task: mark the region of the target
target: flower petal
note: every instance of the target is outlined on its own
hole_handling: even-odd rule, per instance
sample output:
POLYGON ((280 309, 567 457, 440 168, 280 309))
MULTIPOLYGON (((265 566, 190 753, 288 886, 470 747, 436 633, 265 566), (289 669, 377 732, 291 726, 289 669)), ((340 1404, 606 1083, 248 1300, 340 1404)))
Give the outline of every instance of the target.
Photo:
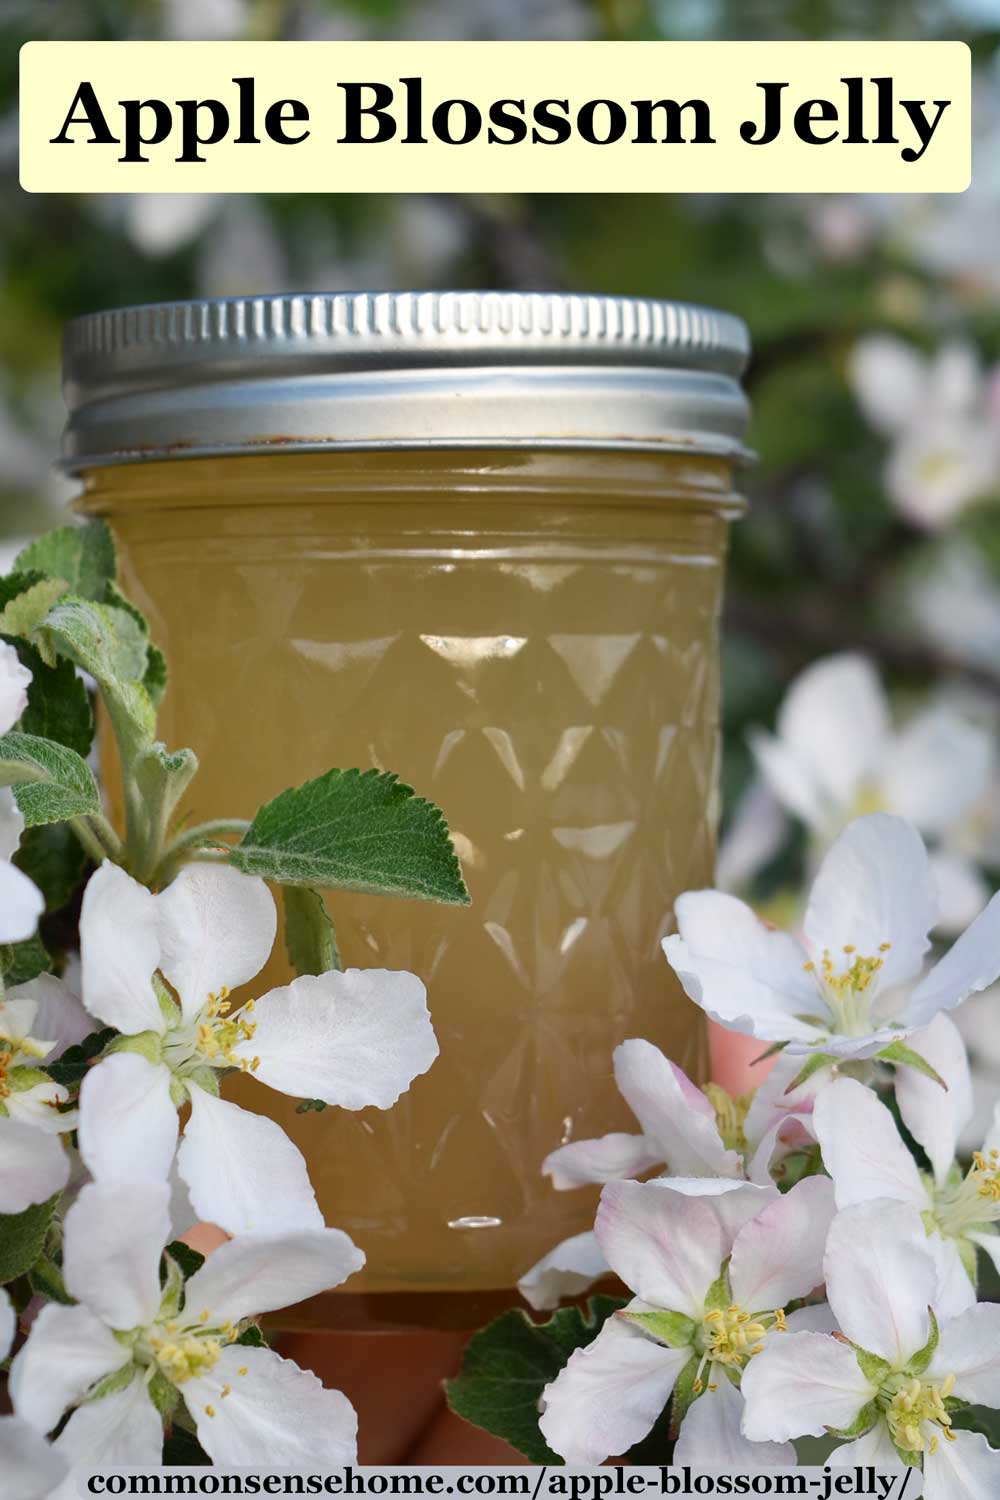
POLYGON ((822 830, 834 817, 836 809, 829 807, 815 778, 813 766, 805 761, 781 738, 759 729, 751 729, 747 737, 758 770, 768 792, 780 807, 797 818, 812 831, 822 830))
POLYGON ((365 1256, 343 1231, 325 1228, 265 1237, 245 1234, 220 1246, 186 1284, 187 1305, 196 1309, 208 1308, 214 1319, 237 1322, 242 1318, 285 1308, 338 1286, 365 1265, 365 1256))
POLYGON ((225 865, 190 864, 184 867, 168 888, 156 898, 159 941, 162 951, 161 968, 179 996, 185 1019, 194 1020, 211 995, 225 988, 234 989, 254 978, 262 969, 272 949, 277 925, 275 902, 264 882, 225 865))
POLYGON ((166 1182, 141 1181, 85 1184, 64 1220, 64 1277, 68 1291, 114 1330, 129 1330, 154 1320, 161 1301, 159 1270, 161 1254, 171 1232, 168 1209, 170 1192, 166 1182))
POLYGON ((802 1180, 788 1192, 774 1200, 738 1232, 733 1247, 729 1270, 734 1300, 747 1311, 760 1312, 778 1309, 811 1293, 823 1281, 823 1258, 829 1226, 835 1211, 832 1182, 819 1176, 802 1180))
POLYGON ((417 977, 404 971, 352 969, 296 978, 287 986, 270 992, 257 1002, 254 1015, 257 1030, 252 1040, 236 1046, 235 1054, 250 1061, 260 1057, 254 1076, 291 1097, 314 1098, 352 1110, 368 1107, 390 1108, 416 1077, 426 1072, 439 1053, 427 1008, 425 987, 417 977))
POLYGON ((992 732, 948 704, 937 703, 915 715, 896 738, 882 772, 886 804, 895 813, 913 823, 924 835, 944 836, 987 792, 995 761, 992 732))
POLYGON ((163 1034, 166 1026, 151 982, 161 957, 157 925, 157 898, 117 866, 106 861, 92 876, 84 892, 80 922, 82 993, 87 1010, 97 1019, 129 1036, 148 1030, 163 1034))
POLYGON ((16 1316, 8 1295, 4 1289, 0 1286, 0 1362, 6 1359, 13 1344, 17 1322, 16 1316))
POLYGON ((324 1227, 302 1154, 276 1123, 194 1087, 190 1088, 191 1112, 177 1156, 178 1172, 187 1185, 193 1205, 200 1216, 234 1235, 265 1231, 271 1234, 324 1227))
POLYGON ((931 390, 931 373, 927 359, 910 344, 892 335, 872 334, 857 341, 851 354, 849 370, 851 384, 860 405, 871 425, 879 431, 892 435, 911 427, 925 409, 931 390))
POLYGON ((41 1432, 50 1432, 66 1409, 80 1400, 94 1383, 131 1362, 131 1352, 115 1339, 111 1331, 88 1308, 50 1303, 43 1307, 34 1322, 28 1339, 11 1364, 9 1390, 15 1413, 29 1422, 41 1432))
POLYGON ((764 867, 778 851, 785 837, 788 826, 783 806, 762 778, 755 778, 738 800, 729 818, 719 846, 716 868, 715 885, 721 890, 735 892, 747 885, 756 873, 764 867))
POLYGON ((5 1500, 48 1500, 55 1488, 66 1476, 65 1464, 36 1429, 23 1420, 13 1417, 0 1417, 0 1472, 3 1476, 5 1500))
POLYGON ((886 1423, 880 1419, 860 1438, 837 1447, 826 1461, 833 1467, 869 1466, 895 1474, 903 1474, 907 1468, 902 1462, 889 1434, 886 1423))
POLYGON ((18 868, 4 859, 0 859, 0 943, 13 943, 26 940, 34 935, 45 904, 42 894, 30 879, 18 868))
POLYGON ((162 1460, 163 1421, 150 1400, 146 1383, 138 1373, 126 1387, 78 1407, 55 1442, 55 1448, 75 1469, 104 1468, 120 1465, 159 1466, 162 1460))
POLYGON ((614 1053, 615 1076, 620 1091, 639 1121, 647 1141, 660 1147, 656 1161, 665 1161, 671 1174, 684 1176, 737 1177, 742 1176, 742 1162, 738 1152, 725 1149, 710 1101, 657 1047, 642 1039, 631 1039, 621 1044, 614 1053))
POLYGON ((16 803, 12 788, 3 786, 0 790, 0 861, 10 861, 17 850, 25 827, 24 817, 16 803))
POLYGON ((928 1307, 934 1302, 938 1279, 937 1267, 919 1212, 911 1206, 882 1199, 853 1206, 838 1213, 830 1228, 825 1259, 825 1276, 828 1300, 844 1334, 854 1343, 888 1361, 895 1369, 902 1369, 929 1338, 928 1307))
MULTIPOLYGON (((819 1094, 813 1112, 813 1123, 822 1151, 824 1164, 835 1185, 837 1206, 843 1208, 877 1199, 888 1199, 913 1205, 921 1213, 930 1206, 927 1192, 914 1159, 901 1138, 889 1110, 881 1103, 872 1090, 851 1078, 838 1078, 819 1094)), ((910 1073, 911 1069, 899 1069, 899 1074, 910 1073)), ((932 1084, 942 1094, 940 1085, 932 1084)))
POLYGON ((810 893, 804 924, 806 945, 815 960, 828 950, 837 966, 843 965, 845 948, 867 957, 883 956, 884 962, 878 979, 881 992, 918 974, 929 945, 929 933, 938 920, 937 896, 924 844, 915 829, 903 820, 881 812, 855 819, 835 841, 823 861, 810 893), (883 944, 892 945, 883 954, 883 944))
POLYGON ((692 1356, 691 1348, 666 1348, 612 1315, 592 1344, 576 1350, 558 1376, 544 1389, 539 1427, 551 1448, 573 1465, 600 1465, 611 1455, 623 1454, 648 1433, 670 1398, 676 1378, 692 1356))
POLYGON ((943 1013, 939 1013, 927 1028, 910 1036, 908 1046, 931 1065, 945 1083, 945 1087, 911 1067, 897 1068, 895 1075, 895 1098, 906 1128, 923 1149, 931 1163, 938 1186, 942 1186, 954 1162, 960 1136, 973 1114, 972 1083, 968 1059, 962 1037, 954 1023, 943 1013))
MULTIPOLYGON (((797 1003, 732 965, 694 955, 680 935, 672 935, 662 940, 663 951, 688 997, 702 1008, 709 1017, 728 1029, 769 1041, 787 1041, 792 1038, 806 1048, 823 1041, 824 1032, 814 1024, 800 1020, 797 1003)), ((811 1003, 813 1014, 822 1012, 823 1006, 817 994, 811 1003)))
POLYGON ((53 1041, 55 1045, 45 1058, 47 1064, 57 1060, 69 1046, 77 1045, 96 1030, 93 1017, 87 1012, 78 998, 64 981, 50 974, 43 974, 32 980, 7 991, 8 1001, 28 1000, 36 1006, 32 1033, 35 1037, 53 1041))
POLYGON ((743 1436, 741 1425, 744 1405, 743 1397, 727 1378, 721 1378, 694 1401, 683 1420, 671 1462, 673 1466, 690 1465, 695 1469, 726 1469, 741 1472, 784 1465, 793 1466, 797 1463, 795 1449, 791 1444, 753 1443, 743 1436))
POLYGON ((79 1149, 84 1162, 94 1179, 107 1181, 141 1179, 166 1181, 176 1149, 178 1133, 178 1111, 170 1096, 171 1074, 166 1066, 152 1063, 138 1054, 122 1052, 105 1058, 87 1072, 80 1089, 79 1149))
POLYGON ((65 1187, 70 1175, 70 1161, 58 1137, 40 1130, 25 1122, 0 1117, 0 1214, 9 1215, 22 1213, 33 1204, 43 1202, 65 1187))
POLYGON ((943 1379, 952 1373, 955 1377, 954 1395, 961 1400, 991 1407, 1000 1407, 1000 1304, 981 1303, 972 1306, 960 1315, 942 1323, 938 1344, 928 1368, 927 1377, 933 1379, 943 1379))
POLYGON ((665 1158, 655 1144, 643 1136, 620 1133, 613 1133, 597 1139, 571 1142, 551 1152, 542 1162, 542 1174, 550 1176, 554 1189, 565 1190, 595 1183, 603 1183, 638 1176, 663 1163, 665 1158))
POLYGON ((0 734, 6 734, 20 718, 28 704, 28 689, 32 680, 32 672, 22 664, 15 648, 6 642, 0 642, 0 734))
POLYGON ((586 1231, 562 1242, 534 1265, 518 1282, 518 1288, 522 1296, 534 1310, 544 1310, 555 1308, 563 1298, 577 1295, 585 1291, 597 1280, 611 1272, 592 1230, 586 1231))
POLYGON ((787 693, 778 714, 777 727, 780 743, 815 789, 821 813, 842 818, 856 802, 866 783, 872 781, 883 758, 890 731, 888 703, 877 673, 869 659, 854 653, 840 653, 820 660, 799 675, 787 693))
POLYGON ((916 987, 911 995, 903 1017, 909 1026, 926 1027, 939 1011, 953 1009, 969 996, 988 987, 1000 976, 1000 892, 993 897, 984 910, 916 987))
POLYGON ((774 1183, 760 1184, 742 1180, 714 1178, 680 1178, 672 1176, 654 1179, 676 1194, 700 1198, 707 1204, 721 1225, 726 1252, 730 1251, 736 1236, 744 1225, 760 1213, 763 1207, 778 1197, 778 1190, 774 1183))
POLYGON ((706 1292, 716 1279, 729 1248, 720 1221, 707 1200, 675 1192, 658 1179, 647 1183, 622 1182, 609 1184, 602 1192, 595 1225, 596 1240, 613 1271, 644 1301, 657 1307, 700 1318, 706 1292))
POLYGON ((933 1232, 928 1235, 928 1247, 936 1262, 938 1276, 937 1285, 932 1305, 940 1324, 958 1316, 975 1304, 976 1298, 975 1288, 964 1266, 958 1243, 955 1239, 933 1232))
POLYGON ((828 1427, 848 1428, 877 1390, 862 1374, 853 1349, 828 1335, 810 1332, 791 1332, 769 1339, 763 1351, 749 1362, 742 1375, 741 1388, 745 1403, 743 1426, 744 1435, 752 1441, 783 1441, 804 1436, 824 1436, 828 1427))
POLYGON ((261 1466, 299 1469, 342 1468, 357 1461, 357 1419, 352 1405, 341 1392, 324 1388, 318 1377, 269 1350, 229 1346, 223 1351, 217 1364, 208 1375, 193 1377, 183 1388, 184 1399, 196 1424, 199 1441, 214 1463, 221 1466, 261 1466))
POLYGON ((65 1104, 69 1097, 66 1087, 50 1081, 11 1093, 6 1102, 8 1118, 26 1123, 34 1128, 56 1136, 63 1135, 77 1128, 78 1112, 74 1109, 59 1112, 58 1106, 65 1104))
POLYGON ((1000 1451, 991 1448, 984 1434, 968 1431, 957 1431, 953 1441, 940 1442, 933 1455, 924 1454, 924 1494, 931 1500, 995 1500, 1000 1469, 1000 1451))
POLYGON ((788 1314, 785 1321, 790 1332, 807 1331, 818 1333, 829 1334, 839 1330, 831 1309, 826 1302, 808 1304, 788 1314))
POLYGON ((746 974, 778 994, 786 1007, 791 1004, 791 1013, 816 1004, 817 992, 815 983, 805 968, 805 956, 799 942, 789 934, 770 927, 745 903, 732 896, 716 891, 698 891, 682 894, 675 904, 678 932, 693 956, 699 959, 711 959, 746 974))

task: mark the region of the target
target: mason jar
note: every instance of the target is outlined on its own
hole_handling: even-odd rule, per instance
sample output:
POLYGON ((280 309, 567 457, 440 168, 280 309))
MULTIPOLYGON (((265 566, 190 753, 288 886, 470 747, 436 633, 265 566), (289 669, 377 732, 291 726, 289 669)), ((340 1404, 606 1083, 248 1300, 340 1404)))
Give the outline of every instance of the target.
MULTIPOLYGON (((413 970, 425 982, 441 1055, 392 1110, 302 1112, 277 1093, 231 1080, 231 1095, 278 1120, 304 1153, 326 1222, 348 1231, 368 1255, 364 1273, 301 1312, 305 1326, 385 1320, 476 1323, 555 1242, 591 1226, 597 1191, 555 1193, 540 1171, 546 1153, 569 1141, 637 1127, 613 1085, 612 1050, 627 1037, 647 1037, 700 1080, 706 1053, 701 1013, 688 1002, 659 951, 678 892, 712 882, 717 805, 720 605, 728 522, 741 508, 732 486, 748 413, 739 382, 748 343, 739 319, 688 305, 614 297, 495 292, 259 296, 135 307, 88 315, 70 324, 65 344, 66 466, 83 480, 82 510, 112 524, 124 590, 146 613, 172 668, 159 731, 170 747, 192 746, 202 765, 182 813, 188 822, 252 815, 263 801, 334 766, 390 769, 445 812, 472 896, 470 909, 331 891, 328 901, 345 965, 413 970)), ((280 941, 257 992, 290 978, 280 941)))

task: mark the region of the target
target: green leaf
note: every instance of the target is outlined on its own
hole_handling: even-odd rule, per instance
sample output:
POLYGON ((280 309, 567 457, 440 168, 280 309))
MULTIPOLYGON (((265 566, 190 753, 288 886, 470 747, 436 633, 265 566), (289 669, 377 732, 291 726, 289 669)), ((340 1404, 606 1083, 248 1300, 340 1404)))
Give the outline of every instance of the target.
POLYGON ((972 1404, 952 1413, 952 1429, 983 1433, 992 1448, 1000 1449, 1000 1410, 972 1404))
POLYGON ((70 594, 60 600, 31 638, 45 659, 53 663, 58 655, 67 658, 96 678, 119 738, 135 749, 151 741, 155 727, 155 708, 143 684, 148 665, 147 635, 131 614, 122 608, 100 604, 70 594))
POLYGON ((315 975, 342 968, 333 925, 328 913, 322 894, 310 887, 289 886, 283 889, 284 930, 286 949, 290 963, 298 975, 315 975))
POLYGON ((18 943, 0 946, 0 967, 5 987, 10 988, 26 983, 51 969, 53 960, 38 935, 18 943))
POLYGON ((62 580, 74 593, 96 601, 104 599, 108 585, 114 580, 116 569, 115 547, 110 530, 103 520, 95 520, 84 525, 59 528, 41 536, 27 545, 17 556, 14 566, 19 572, 35 571, 49 578, 62 580))
POLYGON ((298 1114, 304 1114, 312 1112, 323 1112, 327 1107, 326 1101, 318 1099, 304 1099, 297 1103, 295 1112, 298 1114))
POLYGON ((857 1362, 865 1378, 874 1386, 879 1387, 891 1370, 891 1366, 887 1361, 860 1347, 855 1345, 854 1349, 857 1362))
POLYGON ((205 1262, 206 1257, 181 1241, 172 1241, 166 1248, 165 1253, 181 1268, 185 1281, 195 1274, 205 1262))
POLYGON ((85 760, 65 746, 27 734, 11 733, 0 737, 0 784, 11 785, 17 805, 28 827, 97 814, 101 811, 100 797, 92 771, 85 760))
POLYGON ((939 1342, 939 1327, 937 1319, 932 1308, 928 1307, 930 1334, 927 1343, 912 1358, 907 1367, 907 1372, 915 1376, 921 1376, 929 1365, 939 1342))
POLYGON ((909 1066, 938 1083, 943 1089, 947 1090, 947 1084, 929 1062, 900 1040, 896 1040, 876 1054, 880 1060, 898 1065, 909 1066))
POLYGON ((28 586, 7 602, 0 614, 0 634, 13 637, 28 636, 40 625, 58 599, 67 592, 66 584, 58 580, 42 578, 28 586))
POLYGON ((162 1460, 164 1466, 211 1466, 211 1460, 200 1446, 195 1435, 179 1425, 175 1422, 164 1444, 162 1460))
POLYGON ((45 1064, 45 1070, 54 1081, 70 1089, 80 1083, 87 1072, 92 1059, 100 1055, 118 1034, 114 1028, 104 1028, 93 1033, 80 1043, 66 1049, 56 1061, 45 1064))
POLYGON ((231 861, 239 870, 287 885, 306 885, 467 904, 469 897, 444 818, 438 807, 418 797, 392 773, 335 770, 282 794, 260 809, 239 845, 232 850, 231 861))
POLYGON ((250 1324, 243 1330, 235 1341, 236 1345, 244 1347, 261 1348, 269 1347, 261 1329, 255 1324, 250 1324))
POLYGON ((49 912, 57 911, 66 905, 81 883, 87 862, 85 852, 76 837, 66 824, 54 823, 27 828, 23 835, 13 861, 35 884, 42 892, 49 912))
POLYGON ((538 1426, 538 1404, 544 1387, 555 1378, 573 1351, 592 1342, 608 1318, 625 1304, 619 1299, 598 1296, 590 1299, 585 1309, 574 1307, 560 1309, 546 1324, 534 1324, 522 1311, 509 1311, 471 1338, 467 1346, 460 1375, 445 1384, 449 1408, 468 1422, 512 1444, 535 1464, 561 1464, 563 1460, 546 1445, 538 1426))
POLYGON ((28 706, 20 721, 20 731, 40 738, 54 740, 85 757, 90 753, 94 735, 94 720, 88 691, 72 662, 64 658, 58 659, 54 665, 48 665, 34 648, 23 640, 17 642, 19 658, 32 673, 28 706))
POLYGON ((31 1269, 30 1276, 32 1288, 36 1295, 44 1296, 50 1300, 66 1305, 73 1305, 75 1300, 66 1289, 61 1270, 51 1259, 42 1254, 31 1269))
POLYGON ((0 1215, 0 1285, 10 1282, 32 1270, 41 1255, 59 1196, 57 1194, 45 1202, 33 1205, 19 1215, 0 1215))
POLYGON ((692 1343, 696 1327, 694 1320, 680 1313, 667 1311, 656 1311, 644 1313, 625 1311, 619 1315, 626 1321, 635 1324, 659 1342, 672 1347, 684 1347, 692 1343))
POLYGON ((149 643, 147 667, 143 680, 143 684, 154 706, 158 708, 165 694, 169 680, 169 671, 165 655, 155 644, 149 643))

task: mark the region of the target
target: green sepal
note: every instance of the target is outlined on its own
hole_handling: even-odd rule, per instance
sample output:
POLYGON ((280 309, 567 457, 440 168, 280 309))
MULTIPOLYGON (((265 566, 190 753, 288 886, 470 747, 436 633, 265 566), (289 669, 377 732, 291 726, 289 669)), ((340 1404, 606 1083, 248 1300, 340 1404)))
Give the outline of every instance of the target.
POLYGON ((64 1305, 75 1305, 76 1299, 71 1296, 66 1289, 61 1269, 43 1253, 35 1263, 29 1274, 31 1285, 35 1294, 64 1305))
POLYGON ((906 1368, 906 1373, 915 1376, 921 1376, 929 1365, 939 1342, 939 1325, 933 1309, 929 1306, 928 1311, 930 1330, 928 1341, 911 1359, 906 1368))
POLYGON ((854 1350, 857 1362, 863 1375, 875 1388, 879 1388, 891 1371, 891 1364, 880 1357, 854 1344, 854 1350))
POLYGON ((880 1418, 881 1414, 876 1403, 872 1400, 862 1408, 855 1420, 849 1427, 843 1428, 827 1427, 826 1431, 832 1435, 844 1439, 853 1439, 868 1431, 880 1418))
POLYGON ((814 1053, 809 1056, 802 1068, 783 1092, 787 1095, 803 1085, 817 1072, 835 1063, 836 1059, 831 1054, 821 1053, 814 1053))
POLYGON ((138 1375, 138 1369, 134 1363, 128 1363, 121 1368, 112 1372, 90 1389, 84 1400, 84 1404, 90 1404, 123 1389, 127 1388, 138 1375))
POLYGON ((160 1033, 149 1030, 140 1033, 116 1036, 106 1049, 108 1054, 123 1053, 136 1053, 154 1065, 162 1062, 163 1050, 163 1038, 160 1033))
POLYGON ((751 1066, 755 1066, 781 1053, 788 1045, 788 1041, 779 1041, 773 1043, 751 1060, 751 1066))
POLYGON ((157 1411, 164 1420, 169 1422, 180 1400, 180 1392, 174 1387, 158 1369, 150 1379, 147 1389, 150 1400, 157 1411))
POLYGON ((268 1348, 269 1346, 259 1326, 251 1321, 241 1332, 235 1342, 236 1346, 256 1348, 268 1348))
POLYGON ((676 1440, 682 1423, 690 1407, 702 1392, 695 1389, 699 1364, 699 1357, 695 1354, 682 1369, 674 1385, 671 1401, 669 1433, 671 1439, 676 1440))
POLYGON ((732 1295, 727 1262, 720 1273, 719 1277, 712 1283, 705 1294, 704 1305, 706 1311, 720 1310, 724 1311, 732 1305, 732 1295))
POLYGON ((165 1254, 178 1268, 184 1280, 190 1279, 204 1264, 206 1257, 182 1241, 174 1241, 166 1246, 165 1254))
POLYGON ((693 1319, 677 1312, 661 1310, 643 1313, 625 1309, 617 1315, 623 1320, 638 1327, 651 1336, 659 1343, 675 1348, 683 1347, 692 1344, 697 1326, 693 1319))
POLYGON ((94 775, 86 761, 74 751, 63 745, 34 736, 13 732, 0 737, 0 784, 12 787, 14 798, 27 826, 55 822, 100 814, 101 801, 94 775))
POLYGON ((161 1297, 159 1311, 159 1318, 164 1320, 176 1317, 182 1307, 185 1275, 176 1255, 172 1253, 172 1247, 168 1247, 161 1258, 161 1297))
POLYGON ((164 1022, 168 1030, 178 1025, 182 1018, 181 1008, 169 987, 158 971, 153 974, 152 984, 164 1022))
MULTIPOLYGON (((213 1097, 220 1097, 220 1076, 219 1071, 205 1064, 195 1069, 189 1075, 190 1082, 199 1087, 206 1093, 213 1097)), ((229 1069, 226 1073, 243 1071, 241 1070, 229 1069)))
POLYGON ((12 1093, 24 1092, 41 1084, 47 1084, 51 1082, 50 1075, 40 1067, 28 1065, 19 1065, 10 1070, 6 1082, 12 1093))
POLYGON ((285 886, 282 893, 285 944, 290 964, 298 975, 317 975, 342 968, 334 927, 321 892, 311 887, 285 886))
POLYGON ((92 1060, 101 1054, 117 1035, 113 1028, 104 1028, 93 1033, 78 1044, 66 1049, 60 1058, 44 1065, 48 1076, 69 1089, 80 1083, 86 1075, 92 1060))
POLYGON ((0 1215, 0 1285, 13 1281, 31 1270, 43 1252, 47 1235, 60 1195, 56 1194, 45 1202, 33 1205, 18 1215, 0 1215))
POLYGON ((879 1060, 899 1066, 909 1066, 934 1081, 946 1090, 948 1086, 931 1064, 901 1040, 896 1040, 883 1049, 876 1055, 879 1060))

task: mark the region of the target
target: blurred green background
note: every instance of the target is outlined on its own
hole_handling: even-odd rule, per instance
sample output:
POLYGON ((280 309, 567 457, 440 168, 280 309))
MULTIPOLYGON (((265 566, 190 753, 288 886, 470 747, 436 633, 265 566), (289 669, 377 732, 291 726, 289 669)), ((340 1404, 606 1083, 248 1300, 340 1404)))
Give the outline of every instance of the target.
MULTIPOLYGON (((993 366, 1000 356, 1000 0, 873 4, 858 0, 216 0, 0 0, 0 564, 20 539, 53 523, 70 491, 51 471, 61 420, 58 365, 61 324, 77 312, 136 301, 281 290, 455 286, 565 288, 690 299, 735 310, 750 323, 756 352, 749 376, 758 464, 745 475, 751 514, 735 531, 726 628, 725 804, 732 809, 753 777, 747 727, 771 722, 787 686, 806 664, 848 646, 866 653, 902 712, 943 689, 975 693, 976 714, 993 714, 1000 688, 1000 387, 993 366), (17 187, 17 49, 25 39, 260 38, 965 39, 974 51, 976 173, 964 196, 418 197, 30 196, 17 187)), ((800 880, 806 863, 794 823, 737 877, 761 898, 800 880)))

